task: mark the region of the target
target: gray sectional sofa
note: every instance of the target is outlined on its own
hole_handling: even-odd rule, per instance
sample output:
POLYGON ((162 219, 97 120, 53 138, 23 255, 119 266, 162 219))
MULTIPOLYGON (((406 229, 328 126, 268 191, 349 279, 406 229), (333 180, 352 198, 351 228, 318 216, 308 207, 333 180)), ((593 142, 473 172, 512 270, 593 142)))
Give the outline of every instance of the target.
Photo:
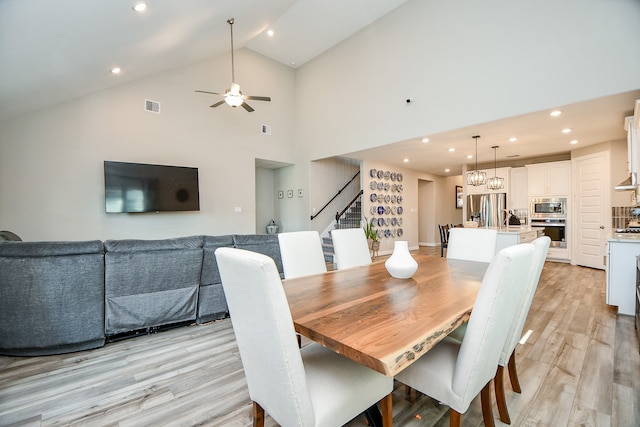
POLYGON ((215 249, 222 246, 242 248, 266 254, 274 259, 282 278, 283 272, 277 235, 237 235, 209 236, 203 235, 156 240, 123 240, 60 242, 38 242, 0 241, 0 355, 28 356, 64 353, 102 347, 108 339, 142 333, 159 327, 189 323, 204 323, 228 316, 227 307, 214 254, 215 249))

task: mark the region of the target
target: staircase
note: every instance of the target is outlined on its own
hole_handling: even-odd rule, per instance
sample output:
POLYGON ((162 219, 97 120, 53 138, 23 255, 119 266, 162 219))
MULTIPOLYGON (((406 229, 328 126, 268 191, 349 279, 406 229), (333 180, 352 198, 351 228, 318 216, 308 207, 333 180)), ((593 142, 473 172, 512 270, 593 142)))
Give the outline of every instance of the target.
MULTIPOLYGON (((362 215, 361 198, 358 198, 347 210, 339 220, 333 223, 333 229, 357 228, 361 227, 362 215)), ((322 244, 325 260, 327 262, 334 262, 334 254, 333 243, 329 233, 322 238, 322 244)))

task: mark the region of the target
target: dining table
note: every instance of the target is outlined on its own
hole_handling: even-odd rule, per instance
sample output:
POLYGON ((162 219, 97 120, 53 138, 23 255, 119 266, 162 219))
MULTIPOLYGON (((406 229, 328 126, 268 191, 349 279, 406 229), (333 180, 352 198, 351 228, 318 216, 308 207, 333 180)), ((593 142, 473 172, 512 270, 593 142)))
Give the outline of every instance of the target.
POLYGON ((283 285, 297 333, 373 370, 392 377, 415 361, 455 329, 468 320, 488 263, 451 259, 427 255, 413 255, 419 267, 410 279, 393 278, 386 269, 384 261, 374 262, 369 265, 283 280, 283 285))

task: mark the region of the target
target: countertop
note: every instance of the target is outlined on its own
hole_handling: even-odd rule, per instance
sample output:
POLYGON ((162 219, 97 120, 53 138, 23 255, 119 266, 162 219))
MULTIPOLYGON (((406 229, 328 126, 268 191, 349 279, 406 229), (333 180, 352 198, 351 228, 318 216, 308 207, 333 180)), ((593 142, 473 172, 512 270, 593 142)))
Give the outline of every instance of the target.
POLYGON ((626 242, 635 243, 640 242, 640 233, 617 233, 613 232, 608 240, 610 242, 626 242))
POLYGON ((519 226, 497 227, 487 227, 485 228, 493 229, 497 230, 499 234, 521 234, 545 229, 542 227, 533 227, 524 225, 526 226, 519 226))

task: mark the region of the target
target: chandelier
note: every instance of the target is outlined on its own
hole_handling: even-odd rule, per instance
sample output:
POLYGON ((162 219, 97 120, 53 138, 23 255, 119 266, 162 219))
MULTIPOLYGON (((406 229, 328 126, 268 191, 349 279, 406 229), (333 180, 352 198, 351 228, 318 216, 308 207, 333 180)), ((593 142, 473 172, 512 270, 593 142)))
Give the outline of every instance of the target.
POLYGON ((497 149, 500 146, 493 146, 490 148, 494 149, 494 176, 488 179, 487 184, 487 188, 491 190, 496 190, 504 188, 504 178, 498 177, 497 174, 497 149))
POLYGON ((477 160, 478 146, 477 139, 481 137, 478 135, 472 137, 475 139, 476 151, 476 155, 475 160, 476 158, 475 170, 467 175, 467 185, 478 186, 482 185, 486 183, 486 173, 478 171, 477 160))

